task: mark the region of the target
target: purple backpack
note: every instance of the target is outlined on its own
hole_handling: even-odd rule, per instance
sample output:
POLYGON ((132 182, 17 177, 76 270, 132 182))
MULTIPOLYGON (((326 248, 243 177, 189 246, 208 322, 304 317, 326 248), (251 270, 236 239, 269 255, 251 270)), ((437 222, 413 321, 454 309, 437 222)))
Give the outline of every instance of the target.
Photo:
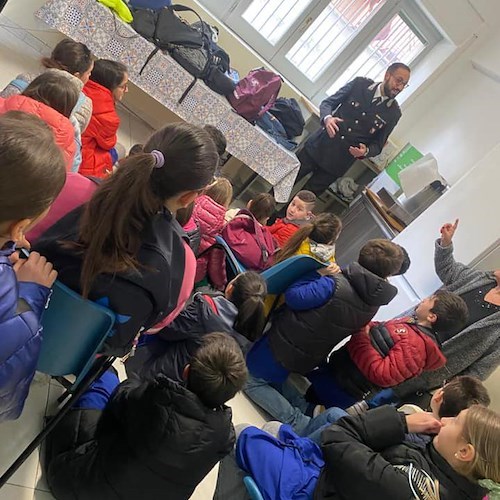
POLYGON ((238 82, 232 94, 227 97, 229 101, 237 113, 249 121, 253 122, 260 118, 266 111, 272 107, 275 102, 280 90, 282 82, 280 75, 264 69, 256 69, 249 72, 249 74, 238 82))

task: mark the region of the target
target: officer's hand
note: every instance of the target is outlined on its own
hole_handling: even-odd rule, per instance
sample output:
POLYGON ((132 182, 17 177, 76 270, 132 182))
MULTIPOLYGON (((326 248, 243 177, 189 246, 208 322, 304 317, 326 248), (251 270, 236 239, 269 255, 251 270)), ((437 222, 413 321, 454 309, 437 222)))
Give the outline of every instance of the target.
POLYGON ((356 158, 363 157, 366 155, 367 150, 367 146, 363 144, 360 143, 358 147, 351 146, 349 149, 350 154, 354 157, 356 158))
POLYGON ((330 138, 332 138, 335 136, 339 129, 338 123, 343 122, 343 119, 336 117, 329 117, 325 119, 324 123, 326 131, 330 138))

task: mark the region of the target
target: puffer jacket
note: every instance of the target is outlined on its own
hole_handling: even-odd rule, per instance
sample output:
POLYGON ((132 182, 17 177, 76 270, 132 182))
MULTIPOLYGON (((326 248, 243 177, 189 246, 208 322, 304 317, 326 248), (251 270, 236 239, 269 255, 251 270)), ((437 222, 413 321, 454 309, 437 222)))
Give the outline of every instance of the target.
POLYGON ((199 226, 201 238, 198 250, 197 269, 195 282, 200 282, 207 274, 210 281, 217 289, 222 290, 225 286, 227 280, 225 264, 225 255, 223 250, 219 248, 209 248, 216 244, 215 237, 221 234, 222 229, 225 223, 224 217, 227 209, 206 195, 201 195, 196 199, 193 211, 193 218, 196 224, 199 226))
POLYGON ((212 468, 233 449, 235 438, 231 409, 226 406, 210 408, 184 386, 159 375, 153 382, 140 382, 136 379, 129 379, 120 385, 103 411, 75 409, 71 411, 49 437, 46 448, 47 480, 52 493, 57 500, 165 500, 188 500, 195 488, 212 468))
POLYGON ((431 441, 423 450, 419 445, 405 441, 405 416, 391 406, 383 406, 369 411, 358 417, 345 417, 323 431, 321 447, 325 464, 315 489, 314 500, 378 499, 403 500, 418 498, 426 498, 418 484, 426 482, 424 472, 439 483, 439 499, 444 500, 481 500, 487 491, 465 477, 457 473, 437 451, 431 441), (420 491, 417 498, 415 491, 420 491))
POLYGON ((274 315, 268 334, 270 346, 275 360, 291 372, 306 374, 322 363, 337 344, 350 335, 358 331, 372 319, 380 307, 389 303, 397 295, 397 289, 387 281, 370 272, 357 263, 353 263, 333 278, 335 282, 334 293, 324 305, 310 310, 294 310, 285 306, 274 315))
POLYGON ((113 163, 110 151, 117 143, 117 133, 120 123, 120 119, 117 113, 112 92, 103 86, 90 80, 84 85, 83 92, 92 100, 93 106, 92 115, 87 129, 82 134, 82 162, 79 171, 82 175, 103 178, 107 177, 112 171, 113 163))
POLYGON ((62 115, 54 109, 42 103, 22 95, 15 95, 5 99, 0 99, 0 115, 11 111, 20 111, 37 116, 49 125, 53 132, 56 143, 63 153, 67 172, 72 170, 76 149, 76 144, 74 138, 74 129, 69 119, 62 115))
POLYGON ((277 219, 275 223, 269 226, 269 230, 274 238, 277 242, 281 249, 287 242, 299 229, 302 224, 309 222, 310 221, 290 221, 285 218, 281 219, 277 219))
POLYGON ((346 347, 352 360, 364 376, 371 382, 380 387, 392 387, 406 380, 419 375, 424 371, 431 371, 443 367, 446 363, 446 359, 441 351, 439 342, 433 332, 429 329, 418 325, 410 318, 399 318, 385 322, 372 322, 368 327, 368 332, 362 331, 352 336, 346 347))
MULTIPOLYGON (((80 97, 72 113, 78 123, 80 133, 86 130, 92 114, 92 100, 85 95, 82 91, 83 83, 79 78, 65 71, 53 68, 43 70, 48 71, 57 72, 69 78, 80 90, 80 97)), ((5 98, 22 93, 26 88, 39 74, 20 74, 5 87, 0 93, 0 97, 5 98)))
POLYGON ((9 257, 16 249, 12 242, 4 246, 0 253, 0 335, 2 340, 0 344, 0 422, 18 418, 22 411, 36 367, 40 351, 42 338, 42 328, 40 324, 40 319, 50 293, 47 287, 30 282, 18 282, 9 257))
POLYGON ((195 352, 202 344, 204 335, 214 332, 224 332, 233 337, 238 343, 243 352, 247 351, 251 342, 233 328, 238 312, 235 305, 221 294, 217 295, 210 295, 197 293, 193 296, 193 300, 171 324, 161 330, 155 335, 144 335, 141 339, 134 356, 127 359, 125 365, 128 376, 138 376, 143 379, 150 379, 160 373, 175 381, 183 382, 183 371, 195 352))

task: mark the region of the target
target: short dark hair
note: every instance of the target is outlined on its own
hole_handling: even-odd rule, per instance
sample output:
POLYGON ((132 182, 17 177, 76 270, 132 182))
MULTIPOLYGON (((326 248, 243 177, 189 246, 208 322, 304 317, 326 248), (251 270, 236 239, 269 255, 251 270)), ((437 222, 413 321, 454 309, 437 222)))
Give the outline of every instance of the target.
POLYGON ((80 75, 88 71, 91 66, 93 58, 91 52, 85 44, 68 39, 62 39, 54 48, 50 57, 42 58, 42 65, 47 68, 53 68, 66 71, 73 75, 77 73, 80 75))
POLYGON ((295 196, 297 197, 302 201, 308 205, 308 210, 313 211, 315 207, 317 197, 316 196, 313 192, 306 190, 300 190, 295 196))
POLYGON ((209 135, 215 144, 219 157, 223 155, 226 150, 227 146, 227 141, 225 136, 219 129, 214 126, 210 125, 204 125, 204 129, 209 135))
POLYGON ((113 92, 122 82, 125 76, 128 72, 128 67, 119 62, 105 59, 99 59, 94 62, 94 67, 90 76, 91 80, 103 86, 113 92))
POLYGON ((361 249, 359 254, 358 261, 360 265, 374 274, 384 279, 395 274, 400 270, 403 260, 403 253, 400 246, 386 239, 371 239, 361 249))
POLYGON ((274 198, 271 194, 267 193, 261 193, 252 198, 249 210, 260 223, 264 223, 274 212, 276 208, 276 203, 274 198))
POLYGON ((433 324, 433 329, 437 332, 447 334, 448 337, 459 332, 467 322, 469 314, 467 306, 464 300, 457 294, 444 290, 439 290, 434 294, 435 302, 431 310, 437 317, 436 321, 433 324))
POLYGON ((401 266, 399 270, 395 275, 402 275, 407 272, 411 264, 411 261, 408 253, 405 248, 399 245, 400 248, 403 254, 403 260, 401 266))
POLYGON ((80 91, 77 87, 75 83, 67 78, 63 74, 50 71, 47 71, 35 78, 21 94, 27 97, 40 102, 52 108, 67 118, 69 118, 78 101, 80 95, 80 91))
POLYGON ((42 214, 52 203, 63 187, 66 176, 65 164, 61 150, 55 143, 51 128, 37 116, 18 111, 11 111, 0 116, 0 223, 28 218, 34 218, 42 214))
POLYGON ((236 395, 244 386, 248 377, 248 373, 243 353, 234 339, 225 333, 216 332, 204 336, 202 344, 195 352, 190 362, 190 367, 187 384, 188 389, 194 393, 208 408, 216 408, 221 406, 236 395))
POLYGON ((411 70, 409 66, 403 63, 399 62, 394 62, 387 68, 387 72, 392 73, 398 70, 399 69, 403 69, 409 72, 411 72, 411 70))
POLYGON ((443 389, 443 400, 439 410, 439 418, 446 417, 455 417, 463 410, 468 408, 473 405, 478 404, 487 407, 491 404, 490 397, 486 388, 478 378, 467 376, 457 376, 444 385, 443 389))

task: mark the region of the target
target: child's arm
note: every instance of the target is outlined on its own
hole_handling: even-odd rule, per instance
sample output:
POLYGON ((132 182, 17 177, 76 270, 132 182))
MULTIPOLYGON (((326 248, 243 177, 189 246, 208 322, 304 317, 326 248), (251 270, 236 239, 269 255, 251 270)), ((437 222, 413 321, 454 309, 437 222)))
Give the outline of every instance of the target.
POLYGON ((323 305, 334 295, 336 283, 332 276, 323 276, 315 271, 305 275, 303 278, 292 285, 285 291, 285 301, 288 307, 297 311, 307 310, 317 308, 323 305))

